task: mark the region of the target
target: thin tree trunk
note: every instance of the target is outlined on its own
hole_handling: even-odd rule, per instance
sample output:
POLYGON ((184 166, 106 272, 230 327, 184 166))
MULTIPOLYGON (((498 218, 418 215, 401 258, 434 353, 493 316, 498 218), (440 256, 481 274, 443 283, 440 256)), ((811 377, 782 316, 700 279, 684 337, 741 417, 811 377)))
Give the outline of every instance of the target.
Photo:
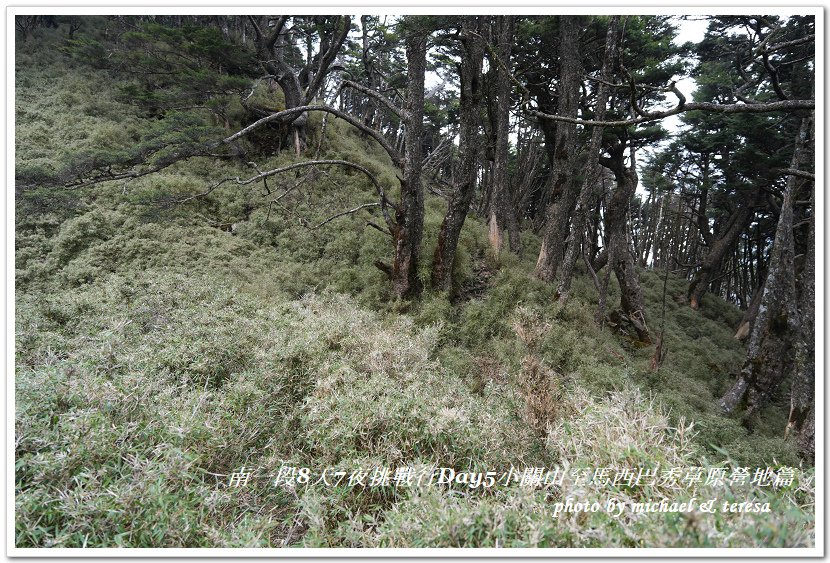
POLYGON ((764 285, 762 282, 761 286, 756 289, 753 295, 748 308, 740 322, 734 338, 739 340, 743 340, 749 336, 760 308, 761 302, 763 295, 764 285))

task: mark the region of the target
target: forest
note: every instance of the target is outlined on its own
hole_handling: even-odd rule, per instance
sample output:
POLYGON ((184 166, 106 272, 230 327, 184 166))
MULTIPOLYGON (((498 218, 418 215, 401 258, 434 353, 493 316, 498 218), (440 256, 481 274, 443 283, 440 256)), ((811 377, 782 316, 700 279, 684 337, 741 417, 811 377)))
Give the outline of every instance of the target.
POLYGON ((816 403, 815 314, 816 148, 816 14, 808 12, 783 15, 21 15, 14 15, 14 208, 14 539, 16 548, 130 547, 343 548, 815 548, 815 445, 816 403))

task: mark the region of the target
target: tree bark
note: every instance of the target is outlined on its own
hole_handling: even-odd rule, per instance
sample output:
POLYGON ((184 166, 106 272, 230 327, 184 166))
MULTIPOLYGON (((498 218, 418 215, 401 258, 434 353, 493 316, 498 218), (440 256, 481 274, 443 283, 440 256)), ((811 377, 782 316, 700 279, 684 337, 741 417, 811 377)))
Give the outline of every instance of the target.
POLYGON ((432 273, 432 287, 439 290, 447 290, 451 287, 452 268, 461 231, 475 193, 479 125, 482 95, 482 73, 484 46, 481 36, 481 17, 470 16, 463 18, 461 39, 463 51, 460 67, 460 119, 459 142, 459 165, 454 177, 454 193, 449 202, 447 212, 441 226, 433 260, 432 273))
MULTIPOLYGON (((558 277, 557 296, 564 305, 568 299, 575 266, 582 249, 592 205, 597 201, 600 187, 602 170, 599 165, 599 157, 602 146, 603 126, 595 126, 592 131, 587 163, 585 166, 587 173, 582 184, 572 222, 571 231, 558 277)), ((619 30, 620 16, 612 16, 606 36, 606 44, 601 76, 602 81, 598 87, 594 113, 598 120, 604 119, 608 97, 608 85, 611 81, 614 61, 618 58, 620 37, 619 30)))
POLYGON ((815 334, 814 330, 815 288, 815 188, 811 194, 811 210, 809 234, 804 268, 799 280, 799 299, 798 304, 800 324, 800 332, 796 338, 794 370, 791 395, 791 406, 785 436, 793 439, 800 453, 809 460, 814 459, 815 449, 815 334))
MULTIPOLYGON (((551 164, 552 170, 549 186, 549 201, 546 211, 542 243, 536 267, 536 276, 544 281, 551 282, 555 279, 557 270, 563 259, 570 218, 578 197, 581 179, 578 175, 576 160, 576 124, 561 122, 556 127, 553 155, 551 164)), ((560 34, 560 65, 558 114, 567 117, 576 117, 578 113, 582 68, 579 50, 579 16, 559 16, 560 34)))
POLYGON ((740 340, 744 340, 750 335, 760 307, 763 295, 764 285, 762 282, 761 286, 756 289, 750 301, 749 307, 748 307, 739 324, 739 326, 734 336, 735 339, 740 340))
POLYGON ((408 80, 406 106, 407 124, 405 136, 404 176, 401 182, 401 202, 396 214, 397 227, 392 232, 395 249, 395 254, 391 274, 393 289, 396 295, 401 298, 416 296, 421 292, 421 284, 418 275, 418 261, 423 231, 424 209, 424 199, 421 178, 422 150, 421 140, 423 128, 424 94, 424 85, 427 44, 427 34, 412 31, 406 35, 407 76, 408 80))
MULTIPOLYGON (((793 371, 795 338, 800 332, 800 325, 796 294, 794 256, 792 196, 796 188, 796 176, 789 176, 782 203, 761 304, 750 338, 746 358, 738 380, 719 402, 725 412, 732 412, 746 395, 747 408, 745 421, 766 403, 786 375, 793 371)), ((793 155, 791 168, 799 168, 805 139, 809 130, 808 119, 803 118, 793 155)))
POLYGON ((506 230, 510 247, 513 252, 519 252, 520 246, 518 227, 518 220, 508 177, 509 151, 509 123, 512 85, 510 79, 509 70, 501 65, 509 65, 512 51, 513 35, 515 24, 515 16, 497 16, 498 36, 497 61, 490 61, 494 65, 498 65, 496 91, 496 141, 493 172, 491 208, 489 222, 489 237, 491 248, 497 258, 504 246, 504 235, 506 230))
POLYGON ((639 340, 645 343, 651 342, 645 319, 645 301, 637 272, 634 258, 629 249, 629 229, 627 218, 630 202, 636 191, 638 179, 634 154, 632 149, 628 168, 623 163, 625 145, 621 143, 609 150, 611 157, 599 159, 614 173, 617 185, 611 196, 605 218, 605 234, 608 250, 608 266, 612 268, 619 283, 621 296, 621 309, 636 332, 639 340))

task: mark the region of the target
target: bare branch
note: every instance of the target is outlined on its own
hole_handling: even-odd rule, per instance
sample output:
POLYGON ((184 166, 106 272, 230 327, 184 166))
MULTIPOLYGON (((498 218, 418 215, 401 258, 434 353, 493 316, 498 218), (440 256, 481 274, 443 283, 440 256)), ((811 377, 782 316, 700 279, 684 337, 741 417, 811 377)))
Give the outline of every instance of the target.
POLYGON ((234 134, 222 140, 219 144, 227 144, 247 135, 256 129, 268 123, 277 122, 295 115, 310 111, 323 111, 334 115, 346 121, 375 139, 384 149, 398 168, 403 168, 403 158, 380 132, 367 126, 349 114, 327 105, 308 105, 291 108, 281 111, 260 119, 251 124, 234 134))
POLYGON ((784 169, 775 169, 776 171, 781 172, 788 175, 795 176, 815 181, 816 178, 814 173, 790 168, 784 169))
POLYGON ((365 225, 371 227, 389 236, 392 236, 392 233, 388 230, 381 227, 375 223, 371 221, 368 221, 365 225))
MULTIPOLYGON (((528 114, 541 119, 572 123, 589 126, 620 127, 634 125, 658 120, 685 112, 697 110, 718 113, 763 113, 781 111, 812 110, 815 108, 815 100, 784 100, 780 101, 749 104, 720 104, 704 102, 680 103, 675 107, 669 110, 655 112, 645 116, 622 120, 612 121, 595 121, 564 117, 530 109, 525 110, 528 114)), ((681 102, 686 99, 681 98, 681 102)))
MULTIPOLYGON (((263 172, 244 180, 237 177, 226 178, 209 187, 206 191, 191 195, 177 201, 177 203, 184 203, 207 195, 228 182, 233 182, 239 186, 248 185, 275 175, 301 168, 320 165, 338 165, 348 167, 359 171, 368 177, 374 186, 380 200, 376 205, 380 206, 387 224, 391 226, 395 224, 388 211, 388 206, 392 205, 386 196, 382 187, 376 178, 369 170, 362 166, 346 160, 311 160, 292 164, 263 172)), ((286 194, 282 194, 276 201, 286 194)))
POLYGON ((326 52, 321 55, 317 72, 305 91, 305 97, 306 103, 311 102, 325 77, 332 62, 342 46, 351 27, 351 16, 344 16, 343 26, 338 35, 331 44, 326 52))
POLYGON ((258 43, 263 36, 261 29, 256 19, 251 14, 248 17, 249 22, 251 23, 255 33, 256 38, 258 43))
POLYGON ((172 161, 141 171, 133 171, 114 173, 110 171, 105 172, 87 179, 79 177, 75 182, 66 184, 62 187, 69 190, 74 190, 83 188, 110 181, 123 180, 133 180, 151 174, 158 172, 172 165, 176 161, 172 161))
POLYGON ((380 205, 379 203, 366 203, 349 210, 338 213, 330 217, 318 224, 308 229, 314 230, 319 228, 330 222, 335 219, 343 216, 353 214, 363 209, 371 207, 376 207, 380 205))
POLYGON ((389 99, 373 89, 363 86, 350 80, 343 80, 342 85, 344 87, 349 87, 375 99, 381 103, 391 112, 399 118, 405 121, 408 121, 408 117, 405 111, 397 106, 389 99))
POLYGON ((775 44, 767 46, 764 50, 767 53, 771 53, 780 50, 810 42, 815 40, 815 34, 810 34, 810 35, 797 39, 790 41, 775 44))

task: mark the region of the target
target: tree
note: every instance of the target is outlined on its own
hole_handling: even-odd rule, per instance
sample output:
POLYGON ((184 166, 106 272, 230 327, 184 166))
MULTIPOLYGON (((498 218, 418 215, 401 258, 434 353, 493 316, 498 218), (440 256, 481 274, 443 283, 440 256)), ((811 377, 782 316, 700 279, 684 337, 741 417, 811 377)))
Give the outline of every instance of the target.
MULTIPOLYGON (((583 245, 585 240, 589 209, 598 197, 601 171, 599 165, 604 129, 601 125, 592 127, 587 160, 578 198, 572 219, 571 235, 568 240, 561 266, 558 271, 557 295, 563 304, 567 302, 574 269, 579 255, 586 255, 583 245)), ((594 115, 597 120, 604 119, 609 92, 609 84, 612 79, 613 67, 619 55, 620 32, 619 34, 620 16, 612 16, 609 22, 606 38, 605 49, 595 102, 594 115)))
POLYGON ((813 458, 815 451, 815 351, 814 347, 815 269, 815 188, 811 193, 810 206, 812 210, 809 221, 809 231, 805 265, 798 281, 799 298, 798 303, 800 329, 795 339, 795 352, 791 398, 791 405, 785 437, 791 437, 795 442, 800 452, 807 458, 813 458))
POLYGON ((450 288, 452 267, 460 234, 475 193, 479 127, 481 116, 482 86, 482 70, 484 51, 484 43, 482 35, 484 18, 471 16, 462 18, 460 40, 462 47, 461 59, 458 66, 460 78, 460 97, 459 162, 457 171, 454 177, 454 192, 448 203, 448 209, 440 229, 432 266, 432 286, 437 289, 446 290, 450 288))
POLYGON ((509 155, 509 127, 512 87, 509 68, 515 24, 515 16, 496 16, 495 21, 495 35, 497 39, 497 47, 495 55, 491 51, 490 64, 495 69, 495 150, 493 168, 491 207, 489 217, 489 237, 492 250, 497 257, 504 246, 504 233, 507 232, 509 247, 514 252, 519 252, 519 225, 508 177, 509 155))
MULTIPOLYGON (((747 410, 745 415, 747 419, 767 403, 786 375, 793 372, 796 338, 801 330, 796 288, 795 253, 793 234, 793 199, 796 193, 798 176, 790 173, 781 206, 776 234, 760 309, 752 331, 744 364, 738 379, 720 401, 721 407, 727 412, 732 412, 746 394, 747 410)), ((792 170, 798 170, 801 164, 810 129, 810 119, 804 118, 796 140, 791 166, 792 170)))
POLYGON ((424 206, 424 197, 421 179, 422 149, 421 141, 423 126, 424 96, 424 85, 426 64, 427 38, 422 22, 415 17, 405 19, 409 28, 406 33, 407 73, 406 126, 405 156, 403 164, 403 177, 400 182, 401 186, 401 201, 396 213, 396 224, 392 231, 395 253, 390 275, 395 293, 400 297, 410 297, 420 293, 421 285, 418 275, 418 263, 423 232, 424 206))
MULTIPOLYGON (((301 17, 295 25, 308 24, 310 29, 306 30, 308 54, 299 71, 289 64, 290 34, 285 28, 291 16, 285 16, 260 18, 248 16, 254 30, 257 60, 267 74, 280 85, 284 96, 286 109, 309 105, 316 97, 337 54, 340 50, 351 28, 351 16, 314 16, 306 20, 301 17), (320 47, 316 54, 312 55, 312 35, 315 35, 320 47), (311 29, 317 32, 312 34, 311 29), (270 26, 270 31, 265 30, 270 26)), ((298 157, 305 148, 307 123, 305 112, 286 118, 298 157)))
MULTIPOLYGON (((556 124, 553 142, 555 149, 552 156, 549 192, 541 248, 536 267, 536 276, 547 282, 554 281, 557 269, 563 258, 570 217, 579 194, 581 182, 576 155, 577 125, 567 122, 561 122, 556 124)), ((559 16, 560 39, 559 43, 560 63, 560 74, 558 88, 558 115, 575 118, 579 108, 580 89, 583 72, 581 62, 579 42, 580 18, 576 16, 559 16)))

